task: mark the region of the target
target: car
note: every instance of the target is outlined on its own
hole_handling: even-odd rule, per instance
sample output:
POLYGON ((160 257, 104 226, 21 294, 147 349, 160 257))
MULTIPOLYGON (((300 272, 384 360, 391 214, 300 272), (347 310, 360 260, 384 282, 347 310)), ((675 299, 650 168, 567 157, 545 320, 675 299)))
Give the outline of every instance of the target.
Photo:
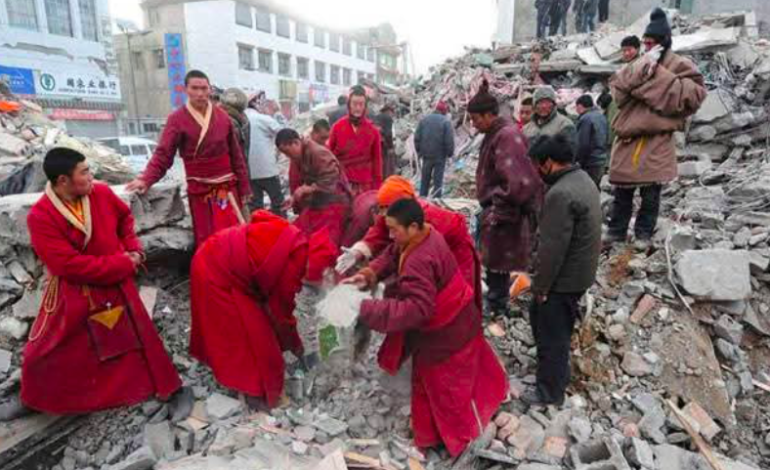
MULTIPOLYGON (((122 156, 132 171, 138 174, 144 171, 157 146, 156 142, 148 138, 131 136, 122 136, 120 137, 102 138, 97 141, 102 144, 109 147, 122 156)), ((182 179, 182 163, 176 158, 174 164, 168 173, 168 178, 179 181, 182 179)))

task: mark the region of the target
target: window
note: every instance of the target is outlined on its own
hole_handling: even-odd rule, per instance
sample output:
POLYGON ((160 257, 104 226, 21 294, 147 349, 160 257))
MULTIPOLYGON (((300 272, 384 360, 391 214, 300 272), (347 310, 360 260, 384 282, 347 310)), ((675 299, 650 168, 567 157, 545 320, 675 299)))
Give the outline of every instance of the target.
POLYGON ((343 54, 350 56, 352 55, 352 43, 350 39, 345 37, 343 37, 343 54))
MULTIPOLYGON (((119 151, 120 154, 124 156, 131 156, 130 149, 131 148, 127 145, 121 145, 119 151)), ((135 134, 136 132, 136 124, 134 123, 129 123, 129 133, 131 134, 135 134)))
POLYGON ((356 49, 357 53, 356 54, 358 59, 365 60, 366 55, 366 46, 359 42, 357 43, 356 44, 356 49))
POLYGON ((165 55, 163 49, 155 49, 152 51, 153 61, 157 69, 165 69, 165 55))
POLYGON ((339 85, 340 83, 340 67, 338 66, 332 65, 330 69, 330 83, 335 85, 339 85))
POLYGON ((242 70, 254 70, 254 61, 253 48, 246 46, 242 45, 238 45, 238 52, 239 68, 242 70))
POLYGON ((340 38, 339 34, 330 32, 329 35, 329 49, 334 52, 339 52, 340 50, 340 38))
POLYGON ((305 79, 305 80, 309 79, 309 60, 306 58, 301 58, 297 57, 297 77, 300 79, 305 79))
POLYGON ((673 0, 673 6, 681 11, 681 13, 687 14, 691 14, 693 10, 693 6, 694 0, 673 0))
MULTIPOLYGON (((158 123, 143 123, 143 128, 145 133, 152 133, 159 132, 160 130, 158 123)), ((151 154, 156 146, 150 145, 147 146, 150 148, 150 154, 151 154)))
POLYGON ((81 21, 81 27, 83 39, 94 41, 98 41, 98 30, 95 0, 79 0, 79 10, 81 21))
POLYGON ((374 48, 370 47, 369 46, 366 50, 366 60, 370 62, 375 62, 375 52, 374 48))
POLYGON ((268 33, 272 33, 271 21, 270 12, 262 7, 258 7, 256 10, 256 27, 257 29, 268 33))
POLYGON ((148 10, 148 18, 150 27, 154 27, 159 25, 160 23, 160 16, 158 11, 157 8, 153 8, 148 10))
POLYGON ((319 28, 315 28, 314 31, 314 42, 315 46, 322 48, 326 48, 325 37, 325 32, 324 30, 319 28))
POLYGON ((315 61, 315 77, 317 82, 322 82, 322 83, 326 81, 326 64, 322 62, 318 61, 315 61))
POLYGON ((253 28, 253 20, 251 7, 248 5, 240 2, 236 2, 236 7, 235 11, 236 19, 236 24, 242 26, 253 28))
POLYGON ((73 37, 69 0, 45 0, 45 7, 48 24, 49 33, 59 35, 73 37))
POLYGON ((286 38, 290 38, 290 28, 289 19, 285 16, 279 14, 276 18, 276 35, 286 38))
POLYGON ((279 75, 286 76, 291 76, 291 56, 287 54, 278 54, 278 71, 279 75))
POLYGON ((357 74, 357 83, 360 84, 365 80, 365 73, 360 71, 358 71, 357 74))
POLYGON ((134 69, 137 70, 143 70, 144 68, 144 64, 143 60, 142 53, 141 51, 133 51, 132 54, 131 64, 134 69))
POLYGON ((298 42, 307 43, 308 41, 308 27, 305 23, 296 22, 296 39, 298 42))
POLYGON ((258 59, 259 71, 267 73, 272 73, 273 70, 272 63, 273 54, 272 51, 260 49, 258 53, 258 59))
POLYGON ((37 30, 38 26, 36 13, 35 0, 6 0, 8 17, 10 26, 32 30, 37 30))
POLYGON ((352 70, 347 68, 343 69, 343 85, 346 86, 351 86, 352 78, 352 70))

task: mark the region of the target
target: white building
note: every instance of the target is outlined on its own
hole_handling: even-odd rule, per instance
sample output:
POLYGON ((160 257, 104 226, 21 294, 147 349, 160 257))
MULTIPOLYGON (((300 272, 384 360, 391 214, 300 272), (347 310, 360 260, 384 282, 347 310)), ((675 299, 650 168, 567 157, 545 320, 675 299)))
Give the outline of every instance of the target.
POLYGON ((9 81, 14 92, 40 104, 53 119, 64 121, 69 133, 96 138, 117 135, 117 115, 122 108, 117 66, 113 50, 108 0, 0 0, 0 76, 9 81))
POLYGON ((496 0, 495 10, 496 10, 496 25, 495 33, 493 37, 493 44, 497 45, 509 45, 513 43, 514 39, 515 7, 515 0, 496 0))

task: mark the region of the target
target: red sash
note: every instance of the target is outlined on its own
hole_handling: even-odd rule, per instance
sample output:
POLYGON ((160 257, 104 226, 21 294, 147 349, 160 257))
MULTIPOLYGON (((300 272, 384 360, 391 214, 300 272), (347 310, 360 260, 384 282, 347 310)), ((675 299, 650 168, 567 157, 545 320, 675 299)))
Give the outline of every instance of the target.
POLYGON ((224 154, 213 158, 199 158, 185 159, 184 164, 188 186, 188 193, 197 194, 205 194, 210 191, 212 185, 220 185, 224 183, 234 182, 235 178, 229 154, 224 154))
MULTIPOLYGON (((459 270, 458 270, 449 283, 438 293, 436 301, 436 312, 425 326, 418 330, 427 332, 437 330, 450 324, 474 299, 474 291, 468 284, 459 270)), ((395 376, 402 363, 406 360, 405 354, 406 335, 403 331, 398 333, 391 333, 387 335, 378 353, 378 362, 381 368, 390 374, 395 376)))

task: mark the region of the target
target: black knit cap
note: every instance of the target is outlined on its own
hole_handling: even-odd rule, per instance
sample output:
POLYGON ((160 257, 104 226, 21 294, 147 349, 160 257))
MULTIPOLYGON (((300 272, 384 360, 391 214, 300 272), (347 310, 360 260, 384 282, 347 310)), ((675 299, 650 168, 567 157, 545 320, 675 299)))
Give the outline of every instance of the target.
POLYGON ((572 145, 566 137, 562 134, 558 134, 552 137, 548 135, 535 140, 530 149, 529 154, 531 158, 541 163, 545 162, 549 158, 555 162, 562 163, 569 163, 573 161, 573 156, 572 145))
POLYGON ((489 85, 488 80, 484 79, 476 95, 469 102, 467 110, 470 113, 479 114, 488 113, 497 114, 499 111, 499 104, 497 100, 489 91, 489 85))
POLYGON ((660 8, 655 8, 652 12, 650 18, 650 22, 645 31, 644 36, 655 38, 660 40, 661 44, 665 40, 671 38, 672 32, 665 11, 660 8))

